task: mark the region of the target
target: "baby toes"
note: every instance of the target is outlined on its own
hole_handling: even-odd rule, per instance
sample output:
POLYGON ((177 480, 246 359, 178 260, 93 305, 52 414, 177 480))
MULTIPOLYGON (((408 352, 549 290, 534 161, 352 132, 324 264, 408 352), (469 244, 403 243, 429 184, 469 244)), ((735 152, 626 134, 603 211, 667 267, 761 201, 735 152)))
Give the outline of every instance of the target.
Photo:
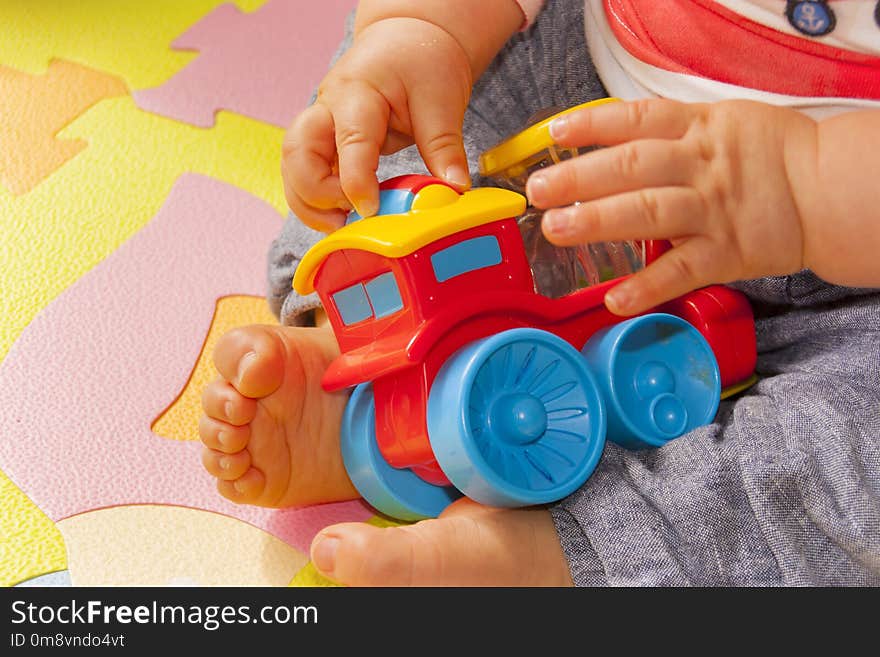
POLYGON ((234 502, 239 503, 243 503, 256 504, 263 493, 265 488, 265 479, 263 474, 257 469, 252 467, 237 479, 233 481, 220 479, 217 484, 217 488, 221 495, 234 502))
POLYGON ((252 421, 256 414, 257 404, 255 400, 243 396, 227 381, 217 379, 207 385, 202 396, 202 406, 205 414, 211 418, 222 421, 235 426, 242 426, 252 421))
POLYGON ((251 458, 250 453, 246 450, 233 454, 226 454, 212 449, 204 448, 202 454, 202 461, 203 465, 208 472, 219 479, 227 481, 233 481, 241 477, 249 470, 251 463, 251 458))
POLYGON ((219 373, 226 379, 243 395, 250 398, 261 398, 270 395, 278 389, 283 380, 285 372, 285 350, 277 333, 273 328, 265 326, 250 326, 235 329, 221 337, 214 352, 214 362, 219 373))
POLYGON ((223 453, 232 454, 242 451, 248 444, 251 434, 250 425, 236 426, 202 415, 199 421, 199 433, 204 446, 223 453))

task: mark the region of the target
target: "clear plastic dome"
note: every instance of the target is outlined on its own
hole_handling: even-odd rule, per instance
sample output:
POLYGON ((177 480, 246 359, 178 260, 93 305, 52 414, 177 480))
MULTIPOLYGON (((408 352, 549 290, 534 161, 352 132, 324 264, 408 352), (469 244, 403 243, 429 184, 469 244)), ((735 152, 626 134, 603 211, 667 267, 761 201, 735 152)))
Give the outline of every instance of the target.
POLYGON ((518 218, 518 223, 533 276, 536 293, 553 298, 560 298, 580 289, 636 272, 643 268, 644 258, 643 243, 631 241, 589 243, 570 247, 560 247, 548 242, 541 229, 541 220, 543 212, 534 208, 530 208, 518 218))
MULTIPOLYGON (((555 246, 548 241, 541 230, 543 211, 530 206, 518 221, 528 259, 532 269, 536 292, 552 298, 562 297, 577 290, 638 271, 644 267, 644 248, 642 242, 625 241, 589 243, 568 247, 555 246)), ((487 151, 481 159, 481 167, 487 162, 499 162, 498 151, 504 149, 502 165, 492 167, 486 174, 498 185, 525 194, 525 187, 529 176, 536 171, 599 148, 595 146, 576 148, 561 147, 551 142, 539 149, 511 145, 513 139, 547 125, 560 108, 552 108, 538 113, 531 118, 523 132, 487 151), (517 157, 510 157, 514 151, 517 157)), ((541 140, 530 134, 522 143, 540 144, 541 140)))

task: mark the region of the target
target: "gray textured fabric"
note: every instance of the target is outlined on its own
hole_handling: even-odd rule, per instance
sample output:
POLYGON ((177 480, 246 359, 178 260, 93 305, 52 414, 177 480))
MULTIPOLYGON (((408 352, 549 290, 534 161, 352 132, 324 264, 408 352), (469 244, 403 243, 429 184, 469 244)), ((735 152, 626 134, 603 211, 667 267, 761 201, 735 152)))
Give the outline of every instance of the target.
MULTIPOLYGON (((830 286, 808 272, 739 283, 755 307, 761 382, 736 399, 723 402, 715 423, 693 432, 658 450, 630 452, 609 444, 592 478, 576 493, 550 509, 577 585, 880 585, 880 292, 830 286)), ((534 111, 550 106, 568 106, 605 95, 589 63, 582 28, 583 0, 551 0, 531 30, 515 37, 476 86, 465 124, 466 144, 473 169, 478 152, 520 128, 534 111)), ((288 324, 303 303, 290 292, 290 278, 304 247, 316 238, 289 221, 270 259, 270 294, 288 324)), ((411 149, 383 160, 380 177, 424 170, 415 152, 411 149)))
MULTIPOLYGON (((812 288, 813 305, 797 307, 804 300, 781 294, 771 304, 756 303, 759 383, 736 400, 723 402, 715 423, 680 438, 659 449, 632 453, 609 444, 593 476, 578 492, 551 509, 576 583, 583 585, 880 585, 880 296, 873 294, 840 298, 844 289, 827 287, 825 296, 812 288)), ((779 285, 782 289, 816 277, 806 273, 788 279, 772 279, 762 293, 779 285)))

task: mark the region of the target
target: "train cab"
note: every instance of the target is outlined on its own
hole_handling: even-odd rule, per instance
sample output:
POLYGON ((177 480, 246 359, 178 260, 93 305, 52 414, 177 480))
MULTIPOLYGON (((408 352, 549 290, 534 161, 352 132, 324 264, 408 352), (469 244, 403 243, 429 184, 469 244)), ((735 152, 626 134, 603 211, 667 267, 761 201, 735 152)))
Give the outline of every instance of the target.
POLYGON ((461 194, 437 179, 424 176, 403 176, 383 183, 380 193, 381 214, 364 219, 352 212, 345 225, 310 250, 297 270, 294 285, 302 291, 318 291, 343 355, 324 379, 326 388, 335 389, 367 381, 409 363, 406 348, 423 327, 442 316, 456 313, 462 301, 467 297, 534 293, 534 285, 515 219, 526 209, 523 196, 503 189, 477 189, 461 194))

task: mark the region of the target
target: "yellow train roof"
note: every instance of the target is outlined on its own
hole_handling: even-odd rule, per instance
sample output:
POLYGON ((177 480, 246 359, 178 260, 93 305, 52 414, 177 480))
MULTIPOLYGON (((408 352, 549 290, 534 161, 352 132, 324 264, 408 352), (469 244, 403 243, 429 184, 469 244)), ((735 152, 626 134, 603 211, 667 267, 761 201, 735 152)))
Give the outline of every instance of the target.
POLYGON ((444 185, 435 184, 424 188, 417 194, 408 213, 376 216, 362 219, 338 229, 317 243, 305 254, 295 273, 292 286, 300 295, 314 292, 314 277, 319 267, 330 254, 345 249, 359 249, 391 258, 404 257, 432 242, 467 229, 522 214, 526 206, 526 199, 518 193, 498 188, 479 188, 460 194, 444 185))

